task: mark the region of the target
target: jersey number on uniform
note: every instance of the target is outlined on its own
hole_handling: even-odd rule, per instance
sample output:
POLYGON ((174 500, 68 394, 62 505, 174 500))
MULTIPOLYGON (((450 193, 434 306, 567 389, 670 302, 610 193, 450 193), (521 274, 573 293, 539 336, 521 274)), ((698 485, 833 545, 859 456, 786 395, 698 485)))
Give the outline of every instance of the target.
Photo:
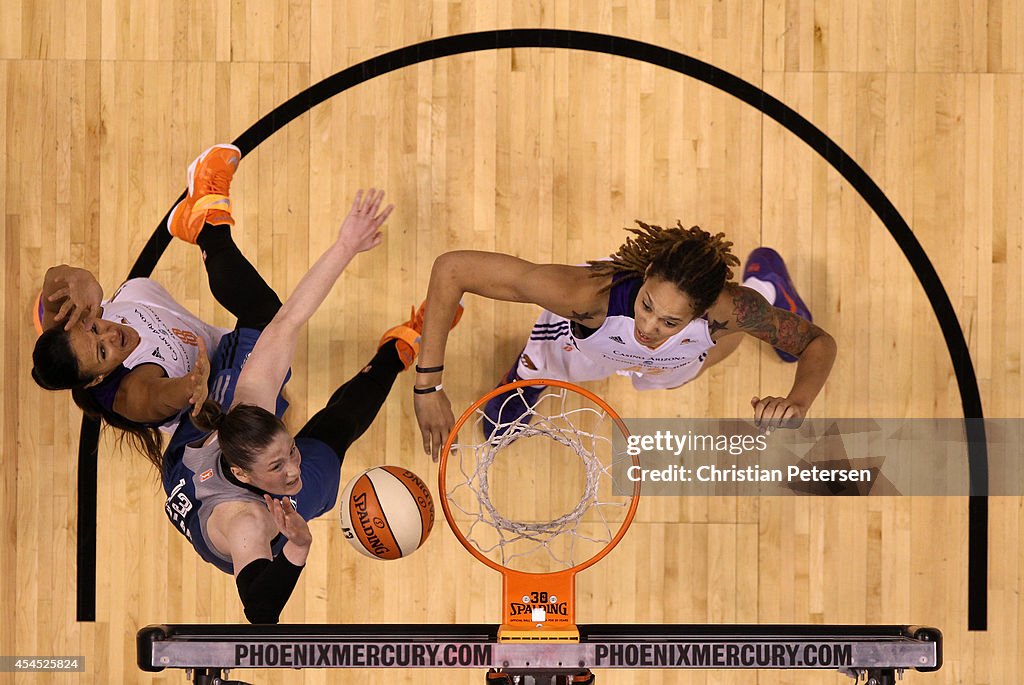
POLYGON ((198 338, 194 332, 186 330, 182 330, 177 328, 171 328, 172 332, 176 336, 185 344, 193 346, 198 346, 198 338))
POLYGON ((191 541, 191 535, 186 523, 186 518, 188 514, 194 507, 193 503, 186 493, 182 491, 186 484, 186 480, 182 478, 171 492, 165 503, 165 512, 172 523, 177 526, 186 537, 191 541))

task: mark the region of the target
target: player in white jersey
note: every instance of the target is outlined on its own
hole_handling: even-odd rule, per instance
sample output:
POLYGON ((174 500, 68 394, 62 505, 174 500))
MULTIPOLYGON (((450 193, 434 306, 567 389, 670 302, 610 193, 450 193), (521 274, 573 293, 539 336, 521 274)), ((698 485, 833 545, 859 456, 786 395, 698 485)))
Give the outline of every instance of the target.
MULTIPOLYGON (((201 337, 207 350, 214 350, 228 330, 207 324, 176 302, 160 284, 149 278, 137 278, 125 282, 108 301, 104 301, 101 306, 103 319, 129 328, 123 333, 139 340, 138 345, 131 349, 121 364, 129 370, 143 364, 154 364, 162 369, 168 379, 186 376, 194 370, 197 364, 199 348, 197 342, 201 337)), ((83 353, 80 358, 88 356, 83 353)))
POLYGON ((281 306, 279 298, 244 257, 231 238, 230 227, 233 223, 228 195, 231 180, 240 159, 239 149, 230 145, 216 145, 199 156, 189 168, 189 195, 171 213, 167 226, 172 235, 200 246, 214 297, 238 318, 236 328, 230 332, 204 323, 179 304, 156 282, 144 277, 129 280, 106 302, 98 280, 89 271, 62 264, 47 271, 34 316, 41 334, 34 348, 32 376, 41 387, 52 390, 70 389, 77 404, 89 414, 98 416, 132 437, 136 447, 154 463, 161 462, 160 428, 172 432, 183 412, 207 397, 207 379, 223 395, 233 388, 232 364, 246 353, 281 306), (210 355, 200 354, 200 342, 210 355))
MULTIPOLYGON (((648 226, 638 221, 639 227, 611 258, 580 266, 535 264, 509 255, 474 251, 449 252, 435 259, 429 286, 414 400, 425 451, 436 460, 455 420, 441 383, 447 334, 443 321, 454 314, 464 292, 499 300, 533 303, 545 308, 524 350, 500 383, 526 378, 549 378, 575 382, 601 379, 618 372, 630 375, 637 390, 673 388, 688 382, 732 352, 746 334, 773 345, 784 360, 798 362, 794 381, 786 396, 753 397, 754 421, 768 430, 803 418, 828 377, 837 351, 834 339, 812 322, 810 313, 795 291, 779 255, 766 247, 754 251, 748 260, 742 286, 732 282, 732 267, 740 265, 723 234, 712 235, 698 228, 648 226)), ((485 432, 501 434, 502 425, 522 415, 543 389, 536 385, 530 392, 499 395, 485 406, 485 432)))

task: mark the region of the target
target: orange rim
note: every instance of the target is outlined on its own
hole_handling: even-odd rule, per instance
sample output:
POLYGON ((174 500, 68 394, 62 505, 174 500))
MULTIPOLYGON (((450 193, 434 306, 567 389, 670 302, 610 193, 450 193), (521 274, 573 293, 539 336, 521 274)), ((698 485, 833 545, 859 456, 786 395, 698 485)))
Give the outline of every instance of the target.
MULTIPOLYGON (((605 547, 588 560, 564 570, 547 573, 536 573, 516 571, 489 559, 468 540, 453 520, 447 496, 446 477, 448 456, 458 434, 465 424, 476 411, 493 397, 516 388, 540 385, 562 388, 579 394, 593 402, 605 411, 625 438, 629 438, 630 432, 618 414, 602 399, 594 393, 568 382, 551 379, 533 379, 517 381, 499 386, 473 403, 456 421, 441 452, 439 463, 438 484, 442 509, 449 526, 463 546, 480 562, 504 574, 514 574, 520 576, 551 576, 574 574, 591 566, 606 556, 622 539, 632 522, 639 503, 641 485, 639 481, 634 482, 630 505, 618 530, 605 547)), ((631 456, 633 465, 639 466, 639 456, 631 456)))

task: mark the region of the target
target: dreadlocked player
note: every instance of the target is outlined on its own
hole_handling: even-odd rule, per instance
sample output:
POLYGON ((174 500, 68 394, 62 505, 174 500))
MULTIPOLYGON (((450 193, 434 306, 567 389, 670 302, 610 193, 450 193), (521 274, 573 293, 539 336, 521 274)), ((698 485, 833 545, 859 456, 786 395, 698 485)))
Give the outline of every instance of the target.
MULTIPOLYGON (((629 375, 638 391, 681 387, 734 351, 745 333, 772 345, 783 360, 798 362, 793 386, 786 396, 753 397, 754 422, 769 430, 803 417, 828 378, 836 353, 834 338, 812 323, 811 315, 794 288, 781 258, 773 249, 759 248, 751 253, 744 270, 743 286, 729 281, 739 261, 721 232, 715 236, 699 228, 650 226, 638 221, 639 227, 609 260, 589 261, 587 266, 536 264, 509 255, 471 251, 448 252, 435 259, 429 285, 414 399, 425 451, 436 460, 455 420, 441 384, 447 328, 465 292, 505 301, 534 303, 544 308, 526 346, 500 383, 521 379, 550 378, 576 382, 604 379, 614 373, 629 375)), ((501 425, 520 416, 544 389, 533 385, 519 393, 500 394, 485 406, 485 429, 491 438, 508 429, 501 425)))

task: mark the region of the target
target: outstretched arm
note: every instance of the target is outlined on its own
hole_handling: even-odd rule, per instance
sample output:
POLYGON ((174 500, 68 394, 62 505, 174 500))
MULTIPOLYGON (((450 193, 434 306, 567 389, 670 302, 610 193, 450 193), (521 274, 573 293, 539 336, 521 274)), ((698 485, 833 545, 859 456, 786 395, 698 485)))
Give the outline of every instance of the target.
MULTIPOLYGON (((459 302, 466 292, 497 300, 536 304, 559 315, 591 327, 599 326, 606 314, 607 298, 600 292, 607 279, 591 277, 588 268, 565 265, 540 265, 505 254, 473 251, 456 251, 441 255, 434 262, 427 294, 418 366, 424 368, 443 366, 449 328, 459 302)), ((442 391, 414 395, 414 404, 423 440, 424 451, 436 461, 454 423, 454 416, 446 394, 442 391)), ((441 385, 442 372, 417 373, 416 387, 422 389, 441 385)))
POLYGON ((384 193, 372 190, 364 197, 361 189, 357 194, 352 208, 343 222, 337 239, 306 273, 273 319, 263 331, 241 371, 232 406, 243 403, 256 405, 273 412, 275 408, 276 398, 291 364, 299 332, 323 301, 342 272, 357 253, 375 248, 382 241, 381 226, 393 209, 391 205, 378 212, 384 193))
POLYGON ((288 498, 277 500, 264 494, 265 509, 254 503, 229 502, 216 506, 207 526, 214 540, 218 540, 231 557, 236 579, 236 584, 246 617, 251 623, 275 624, 288 600, 305 564, 312 541, 308 525, 296 511, 288 498), (270 542, 279 533, 288 538, 281 552, 274 558, 270 542))
POLYGON ((99 316, 103 294, 102 288, 93 274, 88 270, 68 265, 58 265, 47 270, 40 296, 43 308, 42 329, 46 330, 61 323, 67 331, 80 321, 89 326, 99 316))
POLYGON ((114 400, 113 408, 120 415, 138 423, 153 423, 165 421, 191 404, 193 416, 197 415, 207 397, 210 366, 208 352, 202 337, 197 335, 198 352, 194 368, 184 376, 169 378, 161 367, 151 364, 143 364, 132 369, 123 380, 114 400))
POLYGON ((755 422, 759 426, 769 429, 799 425, 828 378, 837 353, 836 341, 822 328, 790 312, 774 307, 758 293, 743 286, 728 284, 710 312, 716 320, 725 319, 725 329, 748 334, 798 358, 795 378, 790 391, 786 397, 770 396, 752 398, 755 422))

